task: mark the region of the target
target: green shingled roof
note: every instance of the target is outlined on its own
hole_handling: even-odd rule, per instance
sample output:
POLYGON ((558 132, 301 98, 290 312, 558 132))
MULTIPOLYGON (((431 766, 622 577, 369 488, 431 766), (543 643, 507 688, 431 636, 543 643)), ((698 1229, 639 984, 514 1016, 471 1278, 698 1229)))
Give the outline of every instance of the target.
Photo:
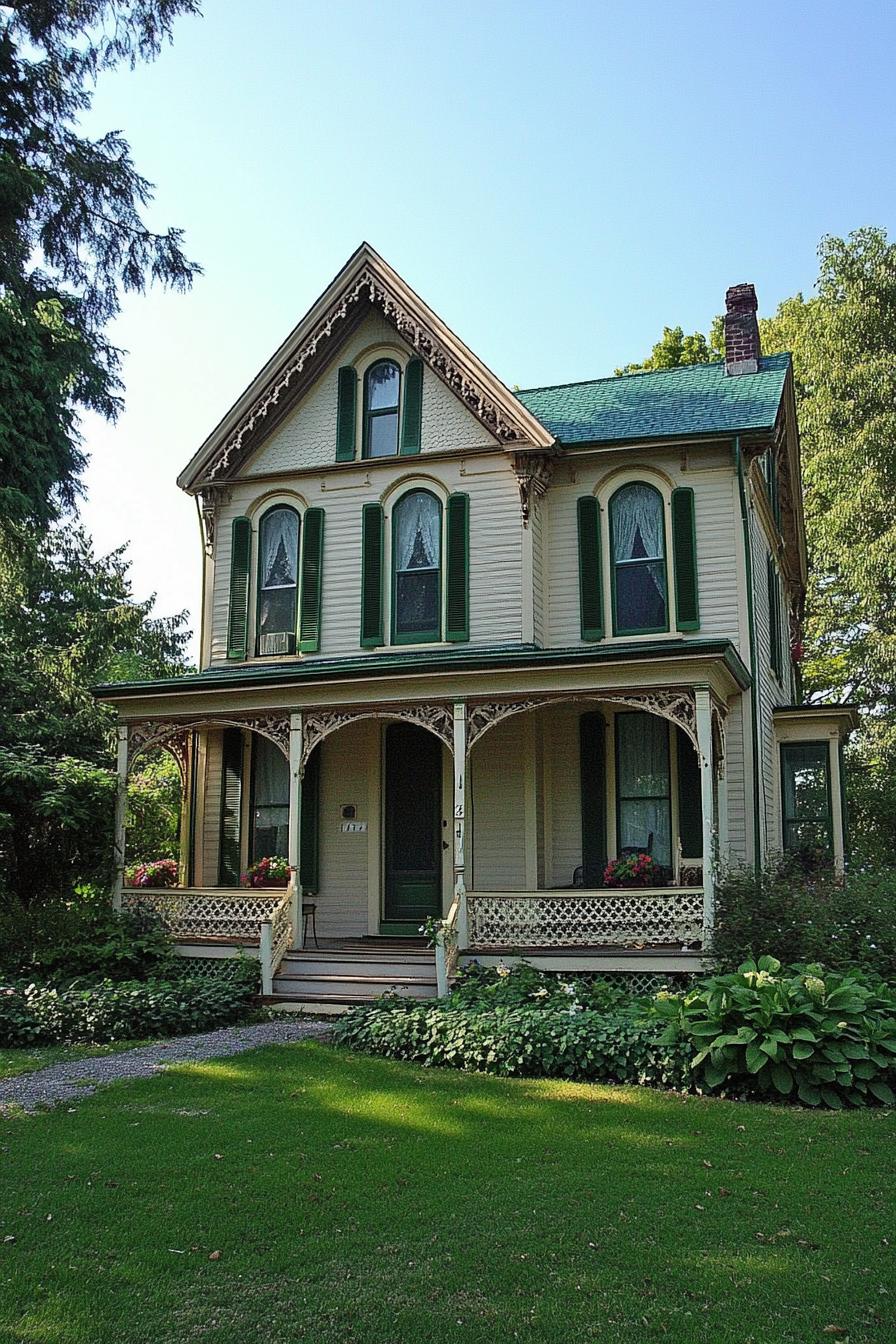
POLYGON ((728 377, 722 363, 686 366, 577 383, 524 390, 515 395, 561 443, 570 444, 654 439, 705 434, 747 432, 772 428, 775 422, 791 357, 784 353, 761 358, 759 372, 728 377))

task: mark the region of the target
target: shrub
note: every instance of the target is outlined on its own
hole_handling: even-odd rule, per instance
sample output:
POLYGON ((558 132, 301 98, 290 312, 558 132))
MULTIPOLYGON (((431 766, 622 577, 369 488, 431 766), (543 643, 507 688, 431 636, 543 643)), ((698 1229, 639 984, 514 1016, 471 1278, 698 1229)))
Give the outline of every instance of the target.
POLYGON ((683 1086, 689 1082, 688 1050, 677 1043, 660 1044, 656 1023, 639 1022, 631 1015, 571 1009, 497 1008, 466 1007, 450 1010, 444 1002, 430 1005, 405 1000, 357 1008, 337 1021, 333 1031, 336 1041, 347 1048, 397 1059, 511 1076, 558 1077, 579 1080, 683 1086))
POLYGON ((737 1094, 796 1098, 808 1105, 833 1107, 896 1102, 890 1084, 896 1068, 896 992, 857 974, 826 973, 820 966, 783 969, 778 959, 763 956, 758 963, 747 962, 735 973, 713 977, 681 996, 657 996, 655 1011, 669 1023, 661 1039, 668 1045, 685 1043, 689 1050, 694 1079, 707 1087, 737 1094))
POLYGON ((771 950, 785 965, 820 961, 834 970, 860 968, 896 982, 896 870, 859 871, 850 874, 845 884, 838 883, 830 872, 802 873, 789 863, 779 861, 756 876, 751 869, 735 869, 723 875, 717 887, 713 953, 719 969, 732 972, 744 961, 771 950))
POLYGON ((76 978, 126 980, 164 977, 175 956, 169 938, 157 917, 150 910, 113 912, 106 895, 89 889, 77 901, 58 901, 26 907, 12 900, 0 907, 0 969, 11 978, 29 977, 61 983, 76 978))
POLYGON ((476 1006, 491 1008, 531 1007, 544 1010, 553 1009, 569 1010, 572 1006, 601 1011, 613 1010, 622 1012, 635 1009, 646 1001, 636 1000, 622 988, 599 977, 588 978, 580 975, 565 976, 539 970, 524 961, 511 967, 489 967, 473 962, 459 972, 451 996, 445 1002, 446 1008, 476 1006))
POLYGON ((183 979, 178 981, 104 982, 85 988, 61 988, 22 982, 0 986, 0 1047, 22 1047, 54 1043, 101 1043, 117 1040, 182 1034, 225 1026, 245 1020, 252 1008, 255 992, 245 976, 243 983, 238 979, 183 979))

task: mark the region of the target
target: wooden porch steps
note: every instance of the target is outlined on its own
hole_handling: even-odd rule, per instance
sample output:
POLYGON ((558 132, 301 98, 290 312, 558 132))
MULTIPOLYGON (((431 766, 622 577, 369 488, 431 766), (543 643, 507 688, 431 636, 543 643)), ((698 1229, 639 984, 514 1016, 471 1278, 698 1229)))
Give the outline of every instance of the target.
POLYGON ((435 998, 437 992, 434 953, 429 949, 415 947, 405 952, 399 946, 367 947, 355 945, 287 952, 274 978, 271 1003, 331 1003, 351 1004, 368 1002, 390 991, 404 997, 419 999, 435 998))

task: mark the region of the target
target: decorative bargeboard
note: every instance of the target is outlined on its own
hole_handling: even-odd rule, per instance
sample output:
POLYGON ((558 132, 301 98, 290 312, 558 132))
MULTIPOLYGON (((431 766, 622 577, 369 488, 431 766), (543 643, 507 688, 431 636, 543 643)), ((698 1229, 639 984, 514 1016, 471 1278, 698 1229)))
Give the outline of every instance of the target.
POLYGON ((668 944, 691 945, 702 940, 703 894, 701 889, 674 889, 650 893, 635 889, 620 889, 604 893, 467 893, 471 948, 564 947, 604 946, 625 947, 668 944))

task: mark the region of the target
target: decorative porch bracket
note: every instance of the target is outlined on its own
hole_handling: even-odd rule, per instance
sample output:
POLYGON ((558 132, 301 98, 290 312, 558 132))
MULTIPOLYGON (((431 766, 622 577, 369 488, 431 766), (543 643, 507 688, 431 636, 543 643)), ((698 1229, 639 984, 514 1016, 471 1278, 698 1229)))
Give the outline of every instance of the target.
POLYGON ((451 709, 445 704, 420 704, 404 706, 380 707, 373 709, 334 711, 324 710, 310 711, 304 717, 302 733, 301 772, 303 772, 309 758, 315 747, 333 733, 350 724, 366 720, 398 720, 419 726, 432 732, 452 751, 454 746, 454 722, 451 709))

